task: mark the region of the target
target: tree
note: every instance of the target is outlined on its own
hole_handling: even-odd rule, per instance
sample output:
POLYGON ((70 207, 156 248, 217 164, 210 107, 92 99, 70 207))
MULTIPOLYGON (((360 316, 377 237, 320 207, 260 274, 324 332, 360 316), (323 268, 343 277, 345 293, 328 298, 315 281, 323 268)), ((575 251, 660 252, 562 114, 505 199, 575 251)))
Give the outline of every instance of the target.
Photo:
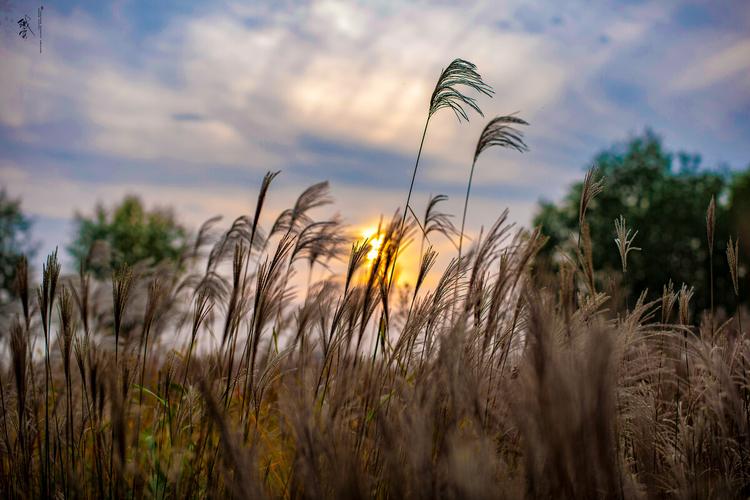
POLYGON ((121 203, 108 212, 101 204, 97 206, 92 218, 76 214, 76 235, 74 241, 68 248, 69 252, 77 261, 85 263, 96 275, 103 276, 126 263, 130 265, 145 261, 155 264, 166 261, 178 263, 186 247, 186 230, 177 223, 171 210, 160 208, 147 211, 138 197, 130 195, 125 197, 121 203))
POLYGON ((0 302, 5 302, 15 297, 16 293, 14 284, 18 262, 24 254, 30 261, 35 253, 35 248, 31 240, 31 230, 32 220, 22 212, 20 199, 12 199, 7 193, 5 189, 0 189, 0 302))
MULTIPOLYGON (((701 168, 701 156, 682 153, 673 154, 664 150, 660 138, 649 130, 624 145, 618 145, 598 154, 594 161, 600 175, 605 176, 605 189, 591 205, 586 217, 590 227, 595 268, 610 273, 621 273, 621 261, 615 245, 615 219, 623 214, 628 226, 639 232, 633 244, 643 251, 629 253, 627 271, 622 277, 622 283, 629 292, 630 304, 643 290, 648 289, 650 298, 656 298, 670 279, 677 288, 683 283, 696 288, 694 303, 699 308, 708 307, 710 301, 709 254, 706 232, 706 211, 712 196, 716 197, 716 231, 713 263, 716 304, 732 307, 735 303, 725 258, 727 239, 738 235, 740 222, 748 217, 747 193, 750 189, 749 174, 733 175, 728 170, 709 170, 701 168)), ((566 244, 578 230, 578 212, 582 182, 573 185, 561 203, 542 202, 534 223, 542 226, 544 233, 551 238, 544 252, 550 263, 554 261, 555 249, 566 244)), ((747 263, 747 251, 739 259, 747 263)))
MULTIPOLYGON (((742 249, 742 253, 746 256, 750 256, 750 167, 744 171, 736 174, 733 179, 729 192, 730 222, 735 238, 739 238, 739 244, 742 249)), ((746 259, 744 262, 746 269, 750 263, 746 259)))

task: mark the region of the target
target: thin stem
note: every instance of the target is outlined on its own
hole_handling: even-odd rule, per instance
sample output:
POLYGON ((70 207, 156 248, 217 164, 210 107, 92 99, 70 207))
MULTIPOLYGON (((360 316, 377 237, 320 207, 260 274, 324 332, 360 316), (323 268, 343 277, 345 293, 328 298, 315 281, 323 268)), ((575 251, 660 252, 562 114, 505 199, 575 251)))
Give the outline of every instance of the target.
MULTIPOLYGON (((138 459, 138 453, 140 441, 141 420, 141 416, 143 412, 143 394, 146 364, 147 360, 147 349, 149 332, 150 328, 144 328, 143 337, 143 353, 140 361, 141 367, 138 406, 138 415, 136 428, 135 449, 135 455, 137 461, 138 459)), ((133 479, 133 494, 135 493, 136 485, 136 478, 133 479)))
MULTIPOLYGON (((399 253, 399 248, 401 244, 401 239, 406 221, 410 208, 410 201, 414 185, 422 150, 426 136, 427 130, 431 115, 428 114, 423 131, 413 172, 402 219, 397 237, 397 244, 398 246, 394 255, 388 280, 388 288, 386 293, 389 295, 396 267, 397 260, 399 253)), ((373 355, 373 362, 377 351, 377 338, 373 355)), ((381 323, 385 318, 385 314, 384 311, 381 315, 381 323)))
POLYGON ((182 381, 183 391, 187 380, 188 372, 194 346, 194 342, 197 334, 197 329, 192 332, 187 357, 185 368, 182 381))
POLYGON ((470 193, 476 161, 476 156, 471 167, 469 180, 468 182, 463 213, 459 239, 458 258, 458 268, 459 272, 457 273, 454 288, 454 305, 452 308, 451 319, 453 320, 455 313, 455 305, 458 301, 458 287, 460 276, 460 272, 462 260, 462 245, 465 227, 466 218, 470 193))
POLYGON ((476 160, 474 160, 471 167, 469 180, 468 182, 463 213, 460 235, 459 240, 458 258, 459 262, 459 269, 460 265, 462 256, 462 243, 464 234, 467 211, 473 177, 473 175, 475 168, 476 160))
MULTIPOLYGON (((430 119, 429 113, 426 120, 418 151, 409 189, 406 201, 404 212, 400 226, 399 235, 403 232, 410 205, 410 201, 414 185, 420 159, 425 139, 428 126, 430 119)), ((394 256, 394 260, 388 281, 389 289, 392 282, 396 266, 396 261, 398 257, 398 248, 394 256)), ((401 242, 399 238, 399 247, 401 242)))
MULTIPOLYGON (((43 492, 45 496, 49 496, 49 480, 50 470, 49 449, 50 445, 49 434, 49 399, 51 372, 49 350, 49 330, 51 327, 51 322, 48 317, 43 324, 44 328, 45 346, 45 433, 45 459, 43 492)), ((53 310, 50 306, 49 311, 53 310)))
POLYGON ((710 273, 710 297, 711 319, 711 332, 713 338, 714 330, 714 319, 715 315, 714 311, 714 284, 713 261, 713 248, 711 248, 710 251, 709 267, 710 273))

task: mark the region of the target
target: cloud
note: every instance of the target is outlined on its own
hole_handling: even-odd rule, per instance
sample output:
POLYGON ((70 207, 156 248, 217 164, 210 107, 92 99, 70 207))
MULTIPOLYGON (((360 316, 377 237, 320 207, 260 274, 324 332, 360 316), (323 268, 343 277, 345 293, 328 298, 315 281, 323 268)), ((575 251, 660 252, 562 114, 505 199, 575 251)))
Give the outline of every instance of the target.
POLYGON ((172 119, 176 121, 204 121, 205 118, 201 115, 196 113, 191 113, 176 113, 172 115, 172 119))
POLYGON ((510 203, 514 219, 528 224, 536 198, 559 196, 597 150, 649 124, 666 131, 669 141, 730 159, 746 157, 749 128, 726 127, 749 104, 750 46, 743 32, 749 19, 740 16, 719 26, 701 22, 699 30, 684 30, 679 23, 694 23, 695 13, 680 13, 673 4, 657 2, 613 3, 518 1, 505 2, 411 3, 310 1, 299 4, 221 2, 193 9, 158 10, 159 22, 141 30, 141 20, 151 14, 124 7, 93 13, 82 7, 46 8, 44 54, 14 36, 0 46, 0 144, 10 146, 0 153, 0 181, 24 196, 30 209, 45 217, 69 216, 75 210, 89 210, 97 200, 112 202, 127 192, 140 192, 149 202, 174 205, 185 222, 195 225, 217 212, 233 217, 249 206, 264 171, 281 169, 278 208, 311 182, 330 178, 342 210, 354 224, 390 212, 403 203, 426 114, 430 94, 441 69, 455 56, 472 60, 496 91, 496 98, 479 100, 486 115, 460 125, 449 112, 439 113, 430 124, 416 186, 417 201, 439 191, 450 195, 453 213, 459 213, 475 140, 489 116, 517 112, 531 123, 526 133, 531 152, 490 151, 478 162, 469 224, 473 228, 489 224, 497 209, 510 203))
POLYGON ((729 79, 738 80, 746 89, 750 87, 750 38, 737 41, 733 41, 707 55, 688 67, 672 81, 672 88, 678 91, 685 92, 704 89, 729 79))
MULTIPOLYGON (((522 109, 533 119, 536 110, 552 103, 576 72, 557 57, 553 43, 525 33, 504 33, 472 16, 461 20, 459 9, 447 5, 429 8, 415 19, 409 17, 416 9, 382 12, 375 6, 322 2, 307 6, 309 17, 290 28, 281 13, 270 13, 271 21, 249 30, 241 19, 220 11, 199 19, 176 19, 149 44, 155 48, 136 65, 117 60, 117 52, 96 51, 81 63, 76 50, 61 52, 53 46, 34 72, 27 67, 29 54, 9 55, 27 78, 3 84, 4 96, 24 84, 32 97, 23 117, 17 103, 5 122, 15 127, 71 115, 86 123, 91 140, 81 146, 133 158, 171 158, 196 161, 208 160, 239 163, 249 155, 261 155, 261 161, 271 161, 262 146, 265 141, 294 146, 294 135, 310 130, 392 149, 412 151, 425 117, 429 96, 440 68, 446 65, 452 53, 476 60, 486 79, 494 85, 503 102, 501 113, 522 109), (176 85, 159 77, 159 62, 164 62, 171 72, 180 76, 176 85), (201 115, 200 123, 174 125, 172 116, 201 115)), ((80 42, 106 46, 107 39, 96 38, 95 22, 77 10, 49 27, 50 37, 61 38, 66 49, 80 42)), ((456 135, 455 121, 450 117, 435 122, 430 133, 436 140, 435 153, 457 156, 451 142, 456 135)), ((495 102, 482 102, 486 109, 495 108, 495 102)))

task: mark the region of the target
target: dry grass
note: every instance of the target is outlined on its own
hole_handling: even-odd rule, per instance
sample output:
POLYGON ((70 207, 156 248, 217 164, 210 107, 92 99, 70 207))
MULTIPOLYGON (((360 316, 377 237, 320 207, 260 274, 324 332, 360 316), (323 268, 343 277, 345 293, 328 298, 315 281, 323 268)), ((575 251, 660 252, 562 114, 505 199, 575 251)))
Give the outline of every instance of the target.
MULTIPOLYGON (((375 258, 368 262, 369 241, 352 241, 338 219, 316 220, 311 210, 331 202, 325 182, 311 187, 266 230, 258 224, 275 174, 270 172, 262 183, 254 215, 240 217, 222 232, 209 220, 179 265, 120 269, 109 283, 97 281, 83 265, 77 276, 61 276, 56 254, 47 259, 36 301, 30 300, 28 267, 23 260, 19 268, 19 302, 2 313, 2 341, 10 354, 0 373, 2 416, 0 423, 0 491, 4 498, 206 497, 359 498, 601 498, 605 497, 746 498, 750 493, 750 346, 740 318, 723 321, 691 309, 692 288, 665 285, 662 299, 647 304, 642 297, 630 310, 610 310, 601 275, 593 268, 586 210, 603 185, 589 172, 581 203, 579 240, 555 277, 535 268, 535 256, 546 240, 540 232, 515 229, 506 223, 506 213, 427 288, 437 257, 426 237, 454 240, 460 234, 432 199, 422 225, 398 212, 378 229, 382 240, 375 258), (416 288, 401 291, 392 282, 400 250, 415 237, 422 240, 416 288), (307 271, 307 287, 294 294, 293 275, 307 271)), ((624 270, 633 238, 622 219, 618 235, 624 270)), ((728 250, 734 288, 739 289, 735 248, 728 250)))

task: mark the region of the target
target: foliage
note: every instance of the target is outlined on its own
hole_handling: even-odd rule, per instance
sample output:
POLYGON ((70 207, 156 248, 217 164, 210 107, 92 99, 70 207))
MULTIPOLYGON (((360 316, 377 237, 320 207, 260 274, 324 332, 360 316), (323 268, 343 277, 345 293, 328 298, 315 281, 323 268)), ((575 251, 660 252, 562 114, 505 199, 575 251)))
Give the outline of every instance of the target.
POLYGON ((750 256, 750 167, 744 171, 739 172, 735 175, 730 186, 728 200, 730 224, 742 250, 742 254, 746 256, 750 256))
POLYGON ((16 270, 22 255, 32 259, 35 252, 35 247, 31 241, 31 230, 32 222, 30 218, 22 212, 20 200, 11 198, 4 189, 0 189, 0 303, 16 296, 16 292, 14 283, 16 278, 16 270))
POLYGON ((76 214, 76 233, 73 243, 68 247, 69 252, 77 261, 85 263, 100 277, 126 265, 132 265, 144 261, 155 263, 166 261, 179 263, 186 248, 186 231, 175 219, 171 210, 157 208, 148 211, 137 196, 126 196, 121 203, 109 211, 98 204, 92 217, 76 214))
MULTIPOLYGON (((618 145, 597 155, 593 162, 599 179, 604 181, 604 191, 593 201, 586 215, 592 238, 594 268, 602 270, 601 279, 622 269, 621 255, 615 252, 616 223, 622 215, 637 234, 632 244, 644 250, 628 255, 627 271, 622 277, 622 284, 629 292, 630 304, 647 288, 651 296, 657 296, 670 280, 677 285, 685 283, 696 288, 696 302, 706 308, 709 302, 709 251, 705 228, 706 212, 712 197, 716 197, 716 225, 715 256, 724 254, 729 236, 749 234, 748 229, 741 230, 740 224, 748 219, 750 208, 738 190, 750 191, 748 179, 750 171, 734 176, 724 171, 702 169, 700 156, 681 153, 673 154, 665 150, 660 139, 649 130, 624 145, 618 145)), ((583 183, 575 183, 559 204, 542 202, 534 221, 552 239, 542 254, 547 259, 554 259, 559 246, 574 245, 579 225, 580 203, 583 183)), ((726 271, 726 264, 716 257, 713 264, 716 277, 715 287, 718 304, 734 304, 726 271)), ((740 260, 747 263, 750 253, 745 252, 740 260)))

